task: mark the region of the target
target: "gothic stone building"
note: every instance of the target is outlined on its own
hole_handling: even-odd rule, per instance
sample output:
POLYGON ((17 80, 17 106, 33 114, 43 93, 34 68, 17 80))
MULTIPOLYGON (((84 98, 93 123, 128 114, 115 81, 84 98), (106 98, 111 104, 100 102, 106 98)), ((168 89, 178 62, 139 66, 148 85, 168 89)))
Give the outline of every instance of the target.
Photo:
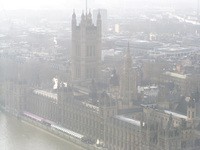
POLYGON ((73 82, 80 81, 78 82, 94 79, 98 79, 99 77, 99 67, 101 59, 101 16, 99 12, 97 18, 96 27, 93 23, 92 20, 92 16, 90 12, 85 14, 83 13, 81 17, 81 21, 79 25, 77 25, 75 11, 72 16, 72 78, 73 82))
POLYGON ((16 113, 21 114, 24 112, 29 112, 40 117, 47 119, 63 127, 79 133, 83 135, 95 143, 96 141, 100 141, 101 144, 111 150, 200 150, 200 130, 199 117, 196 110, 200 105, 200 104, 191 99, 187 101, 186 114, 182 114, 168 110, 162 109, 158 107, 154 108, 149 105, 137 105, 133 108, 123 109, 119 109, 118 106, 117 100, 112 98, 112 95, 104 91, 105 92, 100 93, 96 102, 93 101, 89 95, 69 86, 66 87, 61 83, 57 91, 51 92, 43 90, 33 89, 25 90, 27 91, 25 95, 23 95, 24 91, 24 86, 20 83, 14 83, 7 87, 6 102, 6 106, 7 110, 14 110, 10 113, 16 113), (10 91, 18 91, 19 94, 9 95, 10 91), (19 97, 24 101, 18 101, 19 97), (28 97, 21 97, 27 95, 28 93, 28 97), (15 100, 18 102, 14 103, 15 100))
POLYGON ((73 49, 72 62, 72 70, 73 86, 59 82, 58 90, 50 90, 38 89, 27 87, 25 83, 21 82, 11 82, 5 87, 4 98, 6 102, 4 107, 13 114, 22 114, 28 112, 38 116, 49 120, 55 124, 79 133, 83 135, 95 143, 97 140, 103 146, 110 150, 200 150, 200 123, 197 109, 200 105, 197 99, 192 98, 186 101, 184 109, 186 113, 182 113, 164 109, 158 105, 146 104, 137 100, 136 81, 132 64, 132 59, 128 49, 124 67, 119 79, 115 71, 110 80, 110 92, 102 91, 98 91, 97 85, 94 80, 87 86, 91 88, 77 86, 73 83, 88 81, 94 79, 98 80, 99 74, 100 49, 101 35, 100 31, 101 25, 101 17, 99 13, 96 27, 91 23, 91 14, 82 14, 80 26, 76 26, 76 16, 74 12, 72 19, 72 45, 73 49))

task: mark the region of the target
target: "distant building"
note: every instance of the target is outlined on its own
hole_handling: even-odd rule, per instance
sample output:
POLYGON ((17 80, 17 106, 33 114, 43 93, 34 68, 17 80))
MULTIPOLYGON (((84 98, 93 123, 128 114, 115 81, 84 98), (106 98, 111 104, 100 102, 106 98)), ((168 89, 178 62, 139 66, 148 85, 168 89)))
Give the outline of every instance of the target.
MULTIPOLYGON (((119 76, 114 68, 109 79, 109 84, 107 89, 100 89, 101 84, 94 82, 99 79, 100 73, 99 65, 101 58, 101 17, 98 13, 97 22, 97 27, 92 24, 91 13, 86 14, 82 14, 80 25, 77 26, 75 13, 73 13, 72 18, 72 84, 62 82, 58 80, 56 89, 47 90, 41 89, 37 89, 40 87, 27 87, 25 82, 15 81, 11 81, 6 84, 2 93, 1 98, 5 100, 5 110, 16 115, 26 115, 31 113, 33 117, 28 115, 31 119, 41 123, 48 123, 49 127, 58 125, 65 129, 77 132, 90 141, 91 144, 103 147, 107 150, 200 150, 200 100, 199 91, 189 97, 172 102, 173 108, 166 109, 156 101, 154 103, 146 101, 138 100, 137 85, 137 77, 134 69, 132 66, 132 58, 129 47, 128 48, 122 69, 119 76), (85 81, 91 81, 85 87, 80 84, 73 84, 74 82, 81 83, 85 81)), ((165 82, 172 82, 179 87, 185 86, 191 81, 187 80, 188 76, 170 72, 165 72, 163 76, 165 82)), ((151 91, 147 91, 147 95, 155 95, 151 91)))
POLYGON ((197 48, 189 47, 190 48, 186 47, 188 48, 184 47, 167 47, 163 48, 159 48, 155 51, 162 53, 165 57, 177 57, 188 56, 197 52, 198 52, 198 49, 197 48))
MULTIPOLYGON (((112 98, 112 95, 106 92, 105 91, 99 94, 98 101, 95 102, 91 100, 89 95, 77 88, 73 88, 69 85, 65 86, 61 83, 59 83, 58 91, 53 93, 49 91, 39 90, 37 89, 27 90, 23 84, 19 83, 12 84, 9 84, 5 93, 6 105, 5 107, 8 112, 15 114, 26 115, 27 112, 32 114, 33 118, 37 120, 37 122, 46 123, 43 121, 48 121, 48 124, 54 123, 53 125, 57 124, 62 127, 81 134, 88 139, 94 144, 98 141, 98 144, 103 147, 110 150, 183 150, 200 150, 200 118, 199 120, 200 113, 197 111, 200 106, 199 102, 193 98, 179 103, 176 110, 181 110, 182 113, 170 110, 160 108, 155 104, 144 104, 140 103, 141 105, 134 104, 134 108, 122 109, 118 109, 117 99, 112 98), (15 93, 10 94, 11 91, 15 93)), ((117 82, 113 82, 113 86, 118 86, 117 82)))
MULTIPOLYGON (((162 45, 164 44, 157 42, 151 41, 137 40, 133 40, 131 41, 130 42, 130 49, 132 54, 133 52, 135 56, 142 56, 157 52, 156 49, 164 46, 162 45)), ((119 49, 119 47, 122 48, 122 47, 125 48, 127 44, 127 40, 117 40, 116 45, 119 49)))
POLYGON ((174 83, 176 90, 180 92, 180 94, 181 94, 185 96, 186 96, 200 88, 200 76, 198 75, 187 74, 183 74, 171 72, 169 72, 168 71, 164 73, 161 79, 162 81, 166 82, 170 82, 174 83))
POLYGON ((114 27, 114 29, 115 33, 119 33, 120 31, 120 25, 119 24, 115 24, 114 27))
POLYGON ((132 66, 132 58, 131 56, 129 46, 126 55, 126 57, 123 68, 122 67, 121 75, 120 92, 120 96, 122 99, 122 105, 132 105, 133 101, 136 100, 137 100, 137 89, 136 74, 134 68, 132 66))

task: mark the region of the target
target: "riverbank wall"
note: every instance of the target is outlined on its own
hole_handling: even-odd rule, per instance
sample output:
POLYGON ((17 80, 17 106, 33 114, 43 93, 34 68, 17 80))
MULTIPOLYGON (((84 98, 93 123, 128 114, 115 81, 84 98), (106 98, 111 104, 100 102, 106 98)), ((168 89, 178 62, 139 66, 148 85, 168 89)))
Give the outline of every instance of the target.
POLYGON ((12 116, 16 117, 23 122, 29 125, 39 129, 52 135, 52 136, 56 136, 62 139, 67 141, 65 142, 70 142, 82 148, 84 149, 82 150, 108 150, 108 149, 100 147, 98 147, 94 144, 88 144, 81 141, 81 140, 74 137, 70 135, 54 129, 47 125, 43 124, 42 123, 27 117, 23 115, 15 114, 13 114, 8 111, 2 107, 1 106, 1 111, 6 114, 8 115, 12 115, 12 116))

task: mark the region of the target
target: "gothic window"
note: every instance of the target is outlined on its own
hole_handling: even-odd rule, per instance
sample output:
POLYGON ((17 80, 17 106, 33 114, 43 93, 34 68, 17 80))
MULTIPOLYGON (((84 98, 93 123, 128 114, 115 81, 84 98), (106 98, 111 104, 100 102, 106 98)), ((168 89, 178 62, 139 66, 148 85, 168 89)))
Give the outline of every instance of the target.
POLYGON ((89 51, 90 52, 89 56, 92 56, 92 46, 90 46, 89 51))
POLYGON ((96 55, 95 50, 95 46, 93 46, 93 56, 95 56, 96 55))
POLYGON ((80 67, 76 67, 75 77, 76 76, 78 78, 81 76, 80 67))
POLYGON ((93 50, 93 46, 91 46, 91 56, 93 56, 94 55, 93 50))
POLYGON ((76 56, 80 56, 80 45, 77 44, 75 49, 76 53, 76 56))
POLYGON ((87 68, 86 71, 86 78, 89 78, 89 68, 87 68))
POLYGON ((94 78, 94 68, 92 68, 91 71, 91 77, 94 78))
POLYGON ((89 78, 92 78, 92 69, 90 67, 89 72, 89 78))
POLYGON ((96 74, 96 69, 94 68, 89 68, 89 66, 86 70, 86 78, 95 78, 96 74))
POLYGON ((86 57, 92 57, 96 55, 95 48, 95 46, 89 45, 86 47, 86 57))
POLYGON ((194 112, 192 112, 192 118, 194 118, 194 112))
POLYGON ((76 57, 78 52, 77 46, 76 44, 75 53, 76 57))
POLYGON ((93 78, 95 78, 96 74, 95 75, 96 71, 94 67, 93 70, 93 78))
POLYGON ((86 55, 88 58, 89 54, 89 46, 87 46, 86 51, 86 55))
POLYGON ((188 117, 190 117, 190 110, 188 113, 188 117))
POLYGON ((77 74, 78 70, 76 67, 75 76, 78 77, 78 72, 77 74))
POLYGON ((200 140, 198 139, 196 139, 195 142, 195 146, 200 146, 200 140))
POLYGON ((107 117, 109 117, 109 110, 107 113, 107 117))

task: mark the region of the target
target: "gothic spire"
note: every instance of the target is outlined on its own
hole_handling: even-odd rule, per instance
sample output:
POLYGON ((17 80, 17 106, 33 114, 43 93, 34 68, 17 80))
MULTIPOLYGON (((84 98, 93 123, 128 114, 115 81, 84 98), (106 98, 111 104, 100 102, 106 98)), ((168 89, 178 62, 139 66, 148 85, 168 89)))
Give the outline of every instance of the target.
POLYGON ((81 18, 81 22, 85 22, 85 18, 84 9, 82 12, 81 18))
POLYGON ((126 69, 133 67, 132 66, 132 58, 130 52, 130 48, 129 43, 128 41, 128 46, 126 54, 126 58, 125 65, 126 69))
POLYGON ((87 24, 90 25, 92 24, 92 15, 90 9, 89 12, 86 17, 88 18, 86 18, 87 20, 87 24))
POLYGON ((72 19, 76 19, 75 9, 73 9, 72 19))
POLYGON ((101 14, 99 9, 97 16, 97 21, 101 21, 101 14))
POLYGON ((86 1, 86 17, 87 15, 87 7, 88 3, 87 5, 87 0, 86 1))
POLYGON ((74 30, 76 26, 77 22, 76 21, 76 17, 75 10, 73 10, 72 19, 71 26, 72 24, 72 30, 74 30))
POLYGON ((91 10, 89 10, 88 16, 91 20, 92 17, 91 10))

